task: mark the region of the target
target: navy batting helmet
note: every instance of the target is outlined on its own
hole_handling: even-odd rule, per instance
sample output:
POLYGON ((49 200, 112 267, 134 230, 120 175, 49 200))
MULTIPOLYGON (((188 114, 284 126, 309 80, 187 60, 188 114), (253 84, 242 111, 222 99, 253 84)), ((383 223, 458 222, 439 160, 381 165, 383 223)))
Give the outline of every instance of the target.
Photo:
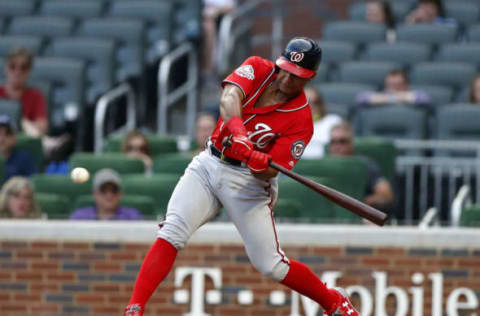
POLYGON ((322 53, 321 49, 315 41, 306 37, 294 37, 287 45, 283 53, 276 61, 276 65, 280 68, 294 74, 295 75, 302 78, 310 78, 314 76, 321 61, 322 53))

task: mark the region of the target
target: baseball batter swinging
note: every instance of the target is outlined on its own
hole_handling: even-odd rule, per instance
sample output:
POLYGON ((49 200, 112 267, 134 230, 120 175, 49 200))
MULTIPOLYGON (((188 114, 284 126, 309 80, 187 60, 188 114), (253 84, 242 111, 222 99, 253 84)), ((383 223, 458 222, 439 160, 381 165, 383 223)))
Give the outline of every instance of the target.
POLYGON ((223 205, 243 239, 249 259, 254 266, 267 277, 279 282, 319 303, 328 315, 345 316, 359 315, 352 305, 344 290, 339 288, 329 290, 305 264, 288 258, 280 248, 274 223, 273 210, 277 197, 277 171, 269 166, 270 159, 289 169, 294 167, 312 136, 313 128, 311 112, 303 88, 315 75, 321 60, 321 50, 315 41, 301 36, 291 40, 282 54, 275 63, 259 57, 249 57, 222 82, 223 89, 220 102, 220 118, 205 151, 194 158, 179 181, 169 201, 165 221, 161 223, 156 240, 146 255, 137 278, 129 304, 125 310, 125 316, 141 316, 148 300, 158 285, 168 274, 179 250, 183 248, 191 235, 201 226, 216 215, 223 205))

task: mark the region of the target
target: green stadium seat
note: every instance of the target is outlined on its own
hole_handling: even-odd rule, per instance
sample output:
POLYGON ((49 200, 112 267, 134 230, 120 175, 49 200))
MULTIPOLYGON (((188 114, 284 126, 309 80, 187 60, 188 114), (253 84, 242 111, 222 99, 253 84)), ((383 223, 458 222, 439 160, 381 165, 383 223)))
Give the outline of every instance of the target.
POLYGON ((154 201, 156 214, 165 214, 167 209, 167 205, 171 195, 179 179, 179 176, 174 174, 156 174, 152 176, 136 175, 130 175, 123 178, 124 188, 124 192, 127 192, 128 194, 143 195, 150 197, 154 201))
POLYGON ((76 167, 84 167, 93 175, 99 170, 105 168, 110 168, 116 170, 120 174, 143 174, 145 171, 145 167, 143 163, 140 159, 130 158, 125 155, 120 155, 117 153, 106 153, 102 154, 86 153, 74 153, 69 160, 71 170, 76 167))
POLYGON ((383 85, 384 79, 389 72, 394 69, 399 68, 399 64, 392 62, 385 62, 363 61, 344 62, 340 67, 339 76, 339 81, 349 83, 357 83, 373 85, 379 87, 383 85))
MULTIPOLYGON (((177 143, 176 138, 167 136, 161 136, 154 134, 147 134, 146 137, 149 143, 151 151, 152 156, 158 156, 158 155, 174 153, 178 152, 177 143)), ((125 136, 112 136, 107 139, 106 150, 108 152, 121 152, 121 147, 125 136)))
MULTIPOLYGON (((126 194, 124 193, 120 202, 122 206, 133 208, 139 210, 145 219, 156 219, 157 215, 155 211, 155 205, 154 201, 151 197, 142 195, 126 194)), ((79 208, 83 208, 93 206, 95 205, 95 201, 92 194, 88 195, 82 195, 77 198, 74 203, 69 215, 75 210, 79 208)))
POLYGON ((440 24, 435 23, 429 24, 415 23, 417 24, 402 24, 397 26, 397 42, 404 42, 402 41, 421 43, 432 45, 436 45, 453 42, 455 41, 457 36, 458 28, 452 25, 440 24))
POLYGON ((35 160, 37 167, 37 171, 42 171, 44 166, 43 167, 44 159, 43 150, 41 138, 36 138, 28 136, 24 134, 17 134, 17 148, 21 149, 31 154, 35 160))
POLYGON ((362 138, 356 137, 354 143, 354 150, 357 155, 365 156, 371 159, 377 163, 381 170, 383 175, 391 182, 394 180, 395 172, 395 164, 397 153, 396 148, 392 140, 381 138, 362 138))
POLYGON ((361 46, 367 43, 378 42, 384 41, 386 29, 383 25, 357 21, 341 21, 337 22, 331 22, 325 25, 323 31, 323 40, 332 40, 350 42, 361 46))
POLYGON ((453 99, 453 88, 441 86, 433 85, 414 84, 410 86, 413 90, 420 90, 426 92, 430 97, 431 101, 434 105, 438 106, 450 103, 453 99))
POLYGON ((190 153, 186 152, 185 153, 181 152, 183 153, 178 153, 162 155, 155 157, 154 162, 154 173, 172 174, 182 175, 194 156, 190 153))
POLYGON ((469 27, 467 34, 469 41, 474 42, 480 42, 480 24, 476 24, 469 27))
POLYGON ((57 194, 63 196, 68 199, 70 203, 73 203, 79 195, 90 194, 92 190, 91 185, 91 179, 85 183, 79 184, 75 183, 71 180, 69 176, 63 175, 34 174, 31 179, 36 193, 57 194))
POLYGON ((331 103, 340 104, 352 105, 355 103, 355 99, 358 94, 365 91, 374 91, 376 90, 374 85, 365 84, 357 83, 348 83, 337 82, 333 83, 320 84, 316 87, 321 93, 324 100, 327 104, 331 103))
POLYGON ((459 61, 471 64, 478 69, 480 69, 480 43, 469 43, 453 44, 453 43, 442 45, 436 59, 437 61, 448 62, 457 62, 459 61))
POLYGON ((35 199, 41 209, 42 213, 46 214, 48 219, 67 219, 71 211, 71 203, 69 199, 63 195, 59 194, 51 193, 46 193, 36 192, 35 199))
POLYGON ((5 56, 14 48, 23 47, 27 49, 34 55, 40 55, 41 49, 42 41, 41 37, 36 36, 24 35, 11 35, 9 36, 8 35, 0 37, 0 56, 5 56))
POLYGON ((410 67, 416 63, 428 61, 430 57, 430 47, 427 45, 422 43, 404 42, 399 43, 372 43, 367 47, 362 59, 368 61, 374 61, 393 62, 397 63, 403 67, 410 67))
POLYGON ((450 87, 458 90, 470 84, 476 72, 475 68, 470 64, 462 62, 424 62, 416 65, 412 70, 410 76, 413 84, 418 84, 437 85, 450 87))
POLYGON ((301 215, 302 205, 299 199, 291 198, 284 198, 280 196, 277 201, 275 205, 274 212, 275 217, 277 221, 290 221, 295 220, 293 221, 298 221, 301 215))
POLYGON ((336 183, 334 188, 357 199, 362 199, 366 188, 367 182, 368 172, 366 164, 364 160, 358 157, 334 157, 328 156, 321 159, 304 159, 299 161, 293 170, 301 175, 319 177, 332 179, 336 183))
POLYGON ((464 208, 461 213, 460 218, 460 226, 480 227, 480 205, 478 204, 474 204, 474 205, 464 208))

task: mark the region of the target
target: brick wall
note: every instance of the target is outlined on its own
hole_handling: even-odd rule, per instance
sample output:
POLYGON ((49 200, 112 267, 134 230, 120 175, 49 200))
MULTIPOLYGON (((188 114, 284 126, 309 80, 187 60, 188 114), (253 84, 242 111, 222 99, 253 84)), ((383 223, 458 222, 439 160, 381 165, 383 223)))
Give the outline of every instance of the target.
MULTIPOLYGON (((37 315, 121 315, 121 310, 128 301, 139 266, 149 246, 148 242, 136 243, 100 242, 48 241, 9 241, 0 239, 0 308, 2 316, 37 315)), ((394 247, 284 246, 289 257, 298 259, 307 264, 319 275, 326 271, 337 271, 343 274, 337 281, 340 286, 363 285, 374 295, 375 291, 375 282, 371 272, 378 271, 386 272, 389 286, 398 286, 405 290, 412 286, 412 274, 421 272, 426 280, 419 285, 425 292, 425 304, 424 315, 431 315, 431 302, 432 284, 427 276, 434 271, 443 275, 443 311, 448 296, 455 288, 464 287, 472 289, 480 299, 480 246, 476 248, 422 247, 394 247)), ((174 270, 183 267, 202 267, 219 268, 222 274, 221 303, 217 305, 206 304, 205 311, 213 316, 246 315, 291 315, 290 293, 283 287, 268 280, 255 271, 249 263, 241 244, 218 244, 202 243, 191 245, 179 254, 174 270), (274 290, 284 291, 288 298, 284 305, 273 306, 269 300, 269 295, 274 290), (253 304, 244 306, 238 304, 237 297, 238 291, 247 289, 253 291, 253 304)), ((179 288, 173 286, 173 271, 166 281, 157 290, 149 304, 147 315, 183 315, 191 310, 190 304, 173 304, 173 297, 176 289, 191 290, 191 277, 187 277, 179 288)), ((206 277, 205 290, 213 289, 213 282, 206 277)), ((393 315, 393 300, 389 299, 388 304, 389 315, 393 315)), ((465 315, 480 315, 479 310, 470 310, 465 315)), ((359 304, 359 299, 354 299, 354 304, 359 304)))

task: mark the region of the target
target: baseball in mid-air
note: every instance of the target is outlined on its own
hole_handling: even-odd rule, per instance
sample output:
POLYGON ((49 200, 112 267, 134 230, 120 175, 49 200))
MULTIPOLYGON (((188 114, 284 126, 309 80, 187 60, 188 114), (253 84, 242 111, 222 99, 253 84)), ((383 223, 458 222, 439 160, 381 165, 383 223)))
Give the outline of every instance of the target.
POLYGON ((73 181, 74 182, 79 184, 88 181, 90 175, 87 169, 86 169, 82 167, 75 167, 71 172, 71 178, 73 181))

